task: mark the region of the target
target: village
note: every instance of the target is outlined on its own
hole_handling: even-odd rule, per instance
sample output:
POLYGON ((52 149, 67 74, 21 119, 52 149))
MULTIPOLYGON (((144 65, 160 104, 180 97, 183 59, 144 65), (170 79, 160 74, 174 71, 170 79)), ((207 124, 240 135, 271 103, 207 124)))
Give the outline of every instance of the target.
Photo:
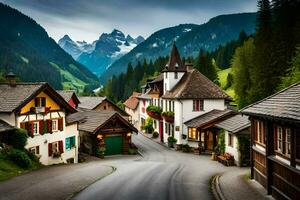
POLYGON ((300 139, 299 135, 300 125, 300 83, 294 84, 260 101, 239 110, 231 105, 232 99, 218 86, 198 71, 193 65, 182 60, 175 43, 170 52, 169 59, 160 75, 151 79, 141 88, 141 93, 135 92, 124 102, 125 111, 107 97, 79 96, 72 90, 56 90, 46 82, 25 83, 18 82, 15 73, 6 74, 6 82, 0 84, 0 134, 1 152, 6 152, 11 159, 26 165, 18 153, 13 153, 13 149, 21 149, 16 141, 27 135, 24 147, 30 156, 42 166, 50 166, 28 172, 0 183, 0 199, 64 199, 68 198, 83 199, 107 199, 114 195, 123 183, 128 186, 127 190, 121 189, 118 199, 145 199, 149 197, 159 199, 243 199, 297 199, 300 195, 300 139), (32 187, 24 189, 23 184, 32 184, 32 187), (34 187, 39 188, 39 195, 34 192, 34 187), (58 180, 51 183, 51 176, 58 180), (50 187, 40 187, 49 183, 50 187))

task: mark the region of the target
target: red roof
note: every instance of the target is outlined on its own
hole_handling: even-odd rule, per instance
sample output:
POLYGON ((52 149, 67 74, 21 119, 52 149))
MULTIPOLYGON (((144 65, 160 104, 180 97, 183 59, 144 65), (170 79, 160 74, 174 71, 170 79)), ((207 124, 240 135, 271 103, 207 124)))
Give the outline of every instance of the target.
POLYGON ((124 103, 125 106, 133 110, 137 108, 139 101, 137 97, 140 95, 141 95, 141 93, 133 92, 133 93, 124 103))

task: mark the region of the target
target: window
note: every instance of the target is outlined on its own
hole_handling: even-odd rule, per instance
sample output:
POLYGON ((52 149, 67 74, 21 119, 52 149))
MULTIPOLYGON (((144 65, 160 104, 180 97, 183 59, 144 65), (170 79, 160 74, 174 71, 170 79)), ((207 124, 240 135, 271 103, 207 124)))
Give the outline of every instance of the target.
POLYGON ((70 150, 75 147, 75 136, 71 136, 73 137, 69 137, 65 139, 65 145, 66 147, 65 146, 66 150, 70 150))
POLYGON ((169 132, 168 129, 168 123, 165 123, 165 133, 167 134, 169 132))
POLYGON ((165 83, 165 88, 164 86, 165 93, 167 90, 167 83, 165 83))
POLYGON ((52 131, 58 131, 58 120, 52 120, 52 131))
POLYGON ((53 142, 52 145, 52 154, 58 153, 59 151, 59 143, 57 142, 53 142))
POLYGON ((46 98, 44 97, 39 97, 35 98, 35 107, 46 107, 46 98))
POLYGON ((168 110, 167 105, 167 100, 165 100, 165 111, 167 111, 168 110))
POLYGON ((172 110, 174 113, 175 109, 175 104, 173 100, 172 102, 172 110))
POLYGON ((281 152, 283 152, 283 132, 282 127, 278 127, 277 129, 278 133, 277 140, 278 143, 277 144, 278 150, 281 152))
POLYGON ((188 133, 188 138, 191 140, 198 140, 198 136, 197 129, 195 128, 189 128, 188 133))
POLYGON ((29 152, 30 152, 35 155, 38 155, 39 153, 39 146, 37 146, 29 148, 29 152))
POLYGON ((174 75, 174 79, 178 79, 178 72, 175 72, 174 75))
POLYGON ((228 146, 234 147, 233 146, 233 138, 232 134, 228 134, 228 146))
POLYGON ((287 128, 286 131, 286 148, 285 153, 288 155, 290 155, 291 151, 291 129, 287 128))
POLYGON ((172 102, 170 101, 169 101, 169 110, 170 112, 172 108, 172 104, 171 106, 172 102))
POLYGON ((166 72, 165 74, 165 78, 168 78, 168 73, 166 72))
POLYGON ((204 109, 204 101, 202 100, 193 100, 193 111, 203 111, 204 109))
POLYGON ((157 124, 156 120, 153 120, 153 125, 155 130, 157 128, 157 124))
POLYGON ((39 123, 37 122, 33 122, 33 133, 34 135, 38 135, 39 133, 39 123))
POLYGON ((103 108, 105 111, 107 109, 105 105, 103 108))
POLYGON ((256 126, 256 140, 258 143, 265 144, 265 136, 264 125, 262 121, 257 121, 255 122, 256 126))

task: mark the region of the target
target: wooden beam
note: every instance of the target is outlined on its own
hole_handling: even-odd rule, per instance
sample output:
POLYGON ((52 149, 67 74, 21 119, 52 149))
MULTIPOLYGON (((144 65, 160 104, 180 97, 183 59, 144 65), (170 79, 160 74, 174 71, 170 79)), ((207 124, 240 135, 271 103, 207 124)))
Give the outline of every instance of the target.
POLYGON ((255 135, 255 124, 254 124, 255 122, 253 118, 248 119, 251 121, 250 134, 251 132, 250 139, 250 169, 251 169, 250 173, 251 179, 254 179, 254 163, 253 150, 254 152, 253 148, 255 135))
POLYGON ((267 192, 269 195, 272 194, 273 176, 273 162, 267 157, 275 155, 274 146, 274 139, 273 124, 270 120, 266 120, 265 122, 265 126, 266 140, 266 167, 267 185, 267 192))
POLYGON ((296 138, 297 140, 295 130, 297 130, 293 127, 291 127, 291 136, 290 140, 291 144, 291 153, 290 164, 292 167, 296 167, 296 138))

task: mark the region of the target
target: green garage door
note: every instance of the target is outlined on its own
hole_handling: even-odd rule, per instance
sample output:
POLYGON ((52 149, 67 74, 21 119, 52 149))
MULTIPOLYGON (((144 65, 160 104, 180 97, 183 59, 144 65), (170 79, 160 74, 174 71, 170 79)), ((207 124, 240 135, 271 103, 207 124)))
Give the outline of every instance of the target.
POLYGON ((109 155, 122 154, 123 150, 122 147, 123 149, 123 143, 122 136, 108 136, 110 137, 105 137, 104 139, 106 147, 106 150, 105 155, 109 155))

